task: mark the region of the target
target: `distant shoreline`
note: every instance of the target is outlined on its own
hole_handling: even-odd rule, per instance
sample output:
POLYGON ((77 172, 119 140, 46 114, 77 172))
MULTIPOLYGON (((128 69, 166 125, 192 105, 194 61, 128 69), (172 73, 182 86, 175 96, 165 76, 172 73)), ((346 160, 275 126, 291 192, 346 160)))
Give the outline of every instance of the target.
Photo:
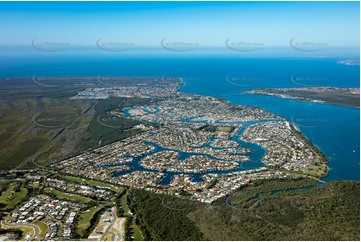
POLYGON ((281 98, 286 98, 295 100, 303 102, 308 102, 329 104, 341 106, 346 106, 356 108, 360 108, 360 88, 350 88, 328 87, 304 87, 302 88, 261 88, 243 92, 245 94, 247 94, 273 96, 281 98))

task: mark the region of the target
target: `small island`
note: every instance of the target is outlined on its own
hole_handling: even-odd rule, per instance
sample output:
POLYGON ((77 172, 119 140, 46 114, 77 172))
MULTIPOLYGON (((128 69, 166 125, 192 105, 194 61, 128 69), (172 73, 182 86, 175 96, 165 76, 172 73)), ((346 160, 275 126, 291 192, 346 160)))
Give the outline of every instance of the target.
POLYGON ((262 88, 244 92, 246 94, 253 94, 273 96, 284 98, 294 99, 300 101, 307 102, 311 102, 324 103, 338 105, 343 106, 360 107, 360 88, 349 88, 327 87, 304 87, 300 88, 262 88))

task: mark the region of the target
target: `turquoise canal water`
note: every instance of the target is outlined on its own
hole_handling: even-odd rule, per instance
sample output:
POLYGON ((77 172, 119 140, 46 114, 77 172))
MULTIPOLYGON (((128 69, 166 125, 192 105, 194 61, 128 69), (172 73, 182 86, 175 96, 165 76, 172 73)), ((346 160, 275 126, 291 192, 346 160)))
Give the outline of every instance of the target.
POLYGON ((87 55, 77 56, 69 54, 59 55, 47 55, 41 54, 30 56, 0 56, 0 77, 7 77, 21 76, 30 77, 34 75, 41 76, 127 76, 182 77, 185 84, 179 89, 183 92, 221 97, 234 104, 258 106, 296 123, 304 134, 330 159, 329 166, 331 170, 328 176, 323 180, 360 180, 360 109, 356 108, 314 103, 307 103, 274 97, 242 94, 242 92, 256 88, 277 87, 331 86, 342 87, 360 87, 360 65, 350 66, 336 63, 346 58, 313 58, 309 57, 287 58, 280 58, 242 57, 242 55, 224 56, 197 56, 184 53, 178 55, 168 56, 161 56, 101 55, 95 56, 87 55))

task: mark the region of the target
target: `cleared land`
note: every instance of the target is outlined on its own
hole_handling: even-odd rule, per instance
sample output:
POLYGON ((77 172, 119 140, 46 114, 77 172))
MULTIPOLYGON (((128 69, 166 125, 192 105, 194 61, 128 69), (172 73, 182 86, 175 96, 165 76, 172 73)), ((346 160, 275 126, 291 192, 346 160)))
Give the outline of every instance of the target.
POLYGON ((114 222, 112 226, 109 231, 109 235, 110 233, 112 235, 111 240, 116 241, 124 241, 124 238, 125 234, 124 225, 126 218, 119 218, 117 217, 114 222))
POLYGON ((100 217, 98 225, 95 228, 89 236, 88 239, 91 240, 102 240, 102 239, 109 229, 114 221, 113 220, 113 213, 112 209, 108 209, 107 211, 103 212, 103 213, 100 217))
POLYGON ((99 222, 95 229, 92 232, 88 238, 90 240, 102 240, 123 241, 124 239, 125 232, 124 230, 124 226, 125 218, 119 218, 116 216, 115 207, 114 207, 110 209, 109 209, 102 214, 100 218, 99 222))

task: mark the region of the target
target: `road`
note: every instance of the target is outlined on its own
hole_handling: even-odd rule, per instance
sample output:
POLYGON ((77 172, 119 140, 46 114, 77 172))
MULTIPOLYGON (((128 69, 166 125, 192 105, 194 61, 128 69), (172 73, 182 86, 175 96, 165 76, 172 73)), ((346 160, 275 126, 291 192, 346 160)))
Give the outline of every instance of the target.
POLYGON ((33 224, 18 224, 8 223, 3 220, 2 219, 1 224, 4 229, 4 226, 11 227, 17 227, 22 226, 29 227, 33 229, 33 233, 30 238, 26 239, 29 240, 38 239, 38 237, 41 231, 39 227, 33 224))

